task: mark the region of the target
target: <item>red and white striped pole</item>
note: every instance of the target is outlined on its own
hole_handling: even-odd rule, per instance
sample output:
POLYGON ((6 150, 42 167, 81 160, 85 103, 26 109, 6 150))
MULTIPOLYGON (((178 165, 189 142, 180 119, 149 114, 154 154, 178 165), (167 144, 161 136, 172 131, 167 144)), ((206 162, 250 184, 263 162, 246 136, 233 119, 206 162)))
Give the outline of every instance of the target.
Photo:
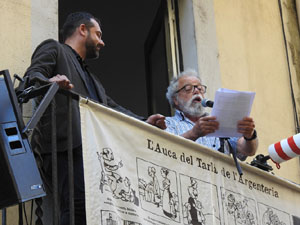
POLYGON ((277 168, 280 168, 279 164, 286 161, 298 156, 300 156, 300 133, 295 135, 288 138, 282 140, 274 144, 270 145, 268 149, 271 160, 276 164, 277 168))

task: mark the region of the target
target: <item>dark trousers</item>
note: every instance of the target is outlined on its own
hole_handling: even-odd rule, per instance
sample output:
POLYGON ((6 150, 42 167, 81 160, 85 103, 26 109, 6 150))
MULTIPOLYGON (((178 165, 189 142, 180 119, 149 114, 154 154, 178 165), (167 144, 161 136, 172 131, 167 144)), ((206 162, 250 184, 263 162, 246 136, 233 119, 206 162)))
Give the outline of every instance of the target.
MULTIPOLYGON (((85 198, 84 177, 83 168, 82 148, 80 147, 73 150, 73 154, 74 188, 74 197, 75 219, 75 225, 86 225, 85 198)), ((60 152, 57 154, 58 166, 57 164, 58 172, 58 190, 60 205, 60 225, 70 225, 69 197, 68 164, 68 159, 67 152, 60 152)), ((43 173, 44 182, 49 186, 50 192, 52 189, 52 164, 51 155, 42 155, 43 161, 43 173)))

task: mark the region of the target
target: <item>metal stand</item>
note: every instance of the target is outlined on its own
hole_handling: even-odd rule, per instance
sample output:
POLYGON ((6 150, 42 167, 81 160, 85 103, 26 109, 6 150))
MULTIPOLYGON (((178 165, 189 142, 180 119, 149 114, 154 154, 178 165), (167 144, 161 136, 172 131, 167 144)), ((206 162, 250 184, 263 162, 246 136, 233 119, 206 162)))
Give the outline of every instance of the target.
POLYGON ((32 117, 25 127, 22 132, 25 133, 32 131, 33 129, 39 121, 41 117, 47 108, 57 92, 59 88, 58 84, 54 83, 51 83, 53 84, 43 86, 42 88, 36 89, 31 89, 31 91, 26 93, 29 95, 22 94, 18 96, 19 101, 20 99, 24 100, 26 99, 35 97, 45 93, 47 90, 47 92, 38 107, 35 111, 32 117))
MULTIPOLYGON (((70 197, 69 195, 70 203, 70 225, 75 225, 74 192, 73 167, 73 158, 72 135, 72 100, 74 99, 78 101, 79 97, 77 93, 67 90, 59 89, 59 87, 55 82, 50 84, 44 85, 38 88, 32 86, 26 89, 19 91, 17 97, 20 104, 27 102, 32 98, 39 96, 44 95, 44 96, 38 107, 35 111, 31 119, 27 124, 22 131, 22 133, 27 134, 33 130, 48 107, 51 102, 51 116, 52 154, 52 177, 53 199, 53 225, 59 225, 59 206, 58 185, 57 156, 57 145, 56 134, 57 130, 56 123, 56 111, 55 96, 57 92, 58 92, 68 97, 68 118, 69 122, 68 131, 68 165, 69 177, 70 197)), ((36 221, 36 225, 41 225, 44 223, 42 221, 43 211, 41 206, 43 201, 41 198, 35 200, 37 205, 36 212, 37 219, 36 221)))
MULTIPOLYGON (((52 101, 52 105, 56 105, 53 103, 55 94, 58 92, 59 88, 58 84, 54 83, 51 83, 38 88, 32 87, 30 87, 24 90, 20 93, 18 95, 18 101, 21 105, 22 104, 29 101, 29 99, 42 95, 44 95, 44 96, 38 107, 35 111, 30 120, 27 124, 22 131, 22 133, 27 134, 31 132, 37 124, 45 111, 52 101)), ((43 201, 42 198, 39 198, 35 200, 37 207, 35 212, 37 217, 36 224, 37 225, 42 225, 43 223, 42 221, 43 211, 41 206, 43 201)), ((58 203, 56 201, 54 204, 55 206, 54 211, 58 213, 58 203)), ((53 140, 54 141, 56 142, 56 128, 55 128, 53 140)), ((57 215, 56 214, 54 218, 58 218, 58 214, 57 215)), ((53 167, 53 169, 56 168, 56 164, 53 167)), ((57 172, 54 177, 57 178, 57 172)), ((57 200, 58 196, 54 195, 56 196, 55 200, 57 200)), ((54 223, 54 224, 58 224, 58 221, 54 223)), ((57 186, 56 185, 55 190, 57 190, 57 186)), ((53 162, 57 163, 58 162, 54 161, 53 162)), ((54 109, 52 109, 55 113, 54 109)), ((55 146, 56 148, 56 144, 55 142, 55 146)), ((56 156, 56 154, 52 155, 56 156)))
MULTIPOLYGON (((30 122, 25 128, 25 126, 22 116, 22 112, 19 103, 24 103, 16 95, 16 91, 13 86, 8 70, 0 71, 1 95, 1 103, 4 109, 0 114, 1 135, 0 139, 1 147, 0 145, 2 163, 5 165, 1 174, 10 174, 5 176, 7 188, 8 187, 12 186, 10 192, 6 192, 5 188, 1 196, 5 201, 1 202, 1 207, 7 207, 19 203, 19 225, 23 225, 24 223, 23 212, 24 206, 23 202, 33 199, 45 196, 43 185, 34 157, 33 153, 30 147, 27 132, 29 129, 34 127, 36 123, 30 122), (8 169, 9 173, 3 172, 8 169)), ((46 93, 49 89, 51 94, 54 96, 58 89, 58 84, 50 85, 48 87, 43 89, 42 93, 46 93)), ((6 225, 6 212, 4 208, 2 216, 2 223, 6 225)), ((32 93, 28 90, 23 90, 20 96, 26 96, 26 93, 32 93)), ((28 220, 24 209, 24 214, 26 221, 28 220)), ((22 83, 25 80, 19 79, 22 83)), ((35 116, 37 121, 40 119, 35 116)), ((48 92, 45 96, 49 96, 48 92)), ((44 105, 45 109, 48 105, 44 105)))
MULTIPOLYGON (((69 195, 70 203, 70 225, 75 224, 74 193, 73 166, 72 126, 72 101, 74 100, 78 101, 80 95, 69 90, 59 89, 59 86, 55 83, 51 83, 38 87, 32 86, 28 88, 24 89, 26 82, 25 80, 15 75, 15 80, 17 79, 21 82, 18 89, 14 89, 11 80, 8 70, 4 71, 0 71, 0 75, 4 75, 4 79, 0 78, 0 87, 4 86, 4 80, 5 82, 5 86, 8 89, 7 94, 0 89, 1 94, 4 93, 5 100, 10 99, 12 106, 10 111, 6 110, 5 113, 0 114, 0 120, 3 116, 3 121, 14 121, 16 131, 20 133, 18 141, 23 141, 26 147, 30 149, 29 141, 27 140, 29 134, 35 127, 44 113, 51 103, 51 115, 52 145, 53 153, 52 166, 54 201, 54 213, 53 224, 59 224, 58 188, 57 181, 58 176, 57 165, 57 156, 56 123, 55 96, 57 92, 68 97, 68 120, 69 124, 68 129, 68 165, 69 177, 70 197, 69 195), (41 98, 41 101, 37 108, 34 112, 29 122, 25 125, 22 116, 22 104, 27 102, 31 99, 37 97, 41 98), (16 116, 11 120, 11 115, 16 116)), ((36 217, 37 215, 36 225, 43 225, 42 219, 43 213, 41 206, 42 204, 42 198, 45 194, 44 190, 43 193, 39 195, 36 194, 32 199, 36 198, 36 217)), ((24 221, 23 220, 22 204, 19 204, 19 225, 23 225, 24 221)), ((6 225, 6 211, 2 209, 2 224, 6 225)), ((15 143, 14 147, 18 150, 14 150, 14 155, 18 154, 20 149, 15 143)), ((23 151, 19 153, 25 152, 32 155, 32 159, 34 160, 33 152, 31 151, 23 151)), ((6 141, 11 139, 6 137, 11 134, 6 132, 5 138, 6 141)), ((30 193, 39 191, 40 189, 36 190, 30 190, 30 193)), ((5 108, 7 101, 3 102, 1 101, 5 108)), ((0 142, 0 151, 2 146, 1 141, 0 142)), ((34 183, 42 183, 42 180, 34 183)), ((27 221, 26 213, 24 213, 26 221, 27 221)), ((0 134, 0 140, 2 140, 2 136, 0 134)), ((16 159, 20 160, 18 155, 16 159)), ((39 175, 37 167, 36 171, 39 175)), ((8 156, 12 157, 10 153, 8 156)), ((6 205, 2 207, 7 207, 6 205)), ((33 175, 34 173, 29 174, 33 175)))
POLYGON ((43 212, 42 208, 43 200, 42 198, 38 198, 36 199, 35 200, 36 208, 35 213, 37 217, 36 220, 35 225, 43 225, 42 219, 41 219, 43 216, 43 212))
POLYGON ((268 172, 273 170, 272 166, 270 166, 267 162, 268 159, 270 159, 270 156, 269 155, 265 156, 262 154, 260 154, 256 156, 252 161, 250 165, 252 165, 253 166, 261 169, 268 172))

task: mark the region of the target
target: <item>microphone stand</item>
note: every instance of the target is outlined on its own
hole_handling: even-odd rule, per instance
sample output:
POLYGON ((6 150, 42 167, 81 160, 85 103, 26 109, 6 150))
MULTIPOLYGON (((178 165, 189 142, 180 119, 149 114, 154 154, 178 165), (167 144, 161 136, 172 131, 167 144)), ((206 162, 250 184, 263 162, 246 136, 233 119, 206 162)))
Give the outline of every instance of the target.
POLYGON ((225 141, 227 142, 229 149, 229 151, 232 155, 238 172, 241 177, 243 174, 242 169, 237 159, 237 152, 234 150, 229 141, 229 139, 227 136, 226 138, 222 137, 224 138, 219 138, 220 140, 220 149, 219 147, 218 151, 224 153, 224 149, 225 141))
MULTIPOLYGON (((237 153, 232 147, 229 141, 229 137, 222 137, 224 138, 219 138, 220 140, 220 148, 217 150, 219 151, 223 153, 224 153, 224 147, 225 141, 226 141, 229 147, 229 150, 232 155, 237 169, 240 176, 244 175, 243 174, 241 167, 237 159, 237 153)), ((210 100, 206 99, 202 99, 201 103, 203 107, 208 107, 213 108, 214 104, 214 102, 210 100)))
POLYGON ((250 165, 256 167, 265 171, 269 172, 273 170, 272 166, 271 166, 267 163, 267 160, 271 159, 269 155, 265 156, 262 154, 257 155, 253 160, 252 160, 250 165))

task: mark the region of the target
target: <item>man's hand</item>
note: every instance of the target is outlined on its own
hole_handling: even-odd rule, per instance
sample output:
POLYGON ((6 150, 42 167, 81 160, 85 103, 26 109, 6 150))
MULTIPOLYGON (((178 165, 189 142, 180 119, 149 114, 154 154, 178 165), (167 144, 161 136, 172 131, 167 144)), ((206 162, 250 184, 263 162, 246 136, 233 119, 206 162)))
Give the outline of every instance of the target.
POLYGON ((255 155, 256 152, 258 147, 258 138, 256 138, 250 141, 247 141, 243 138, 244 137, 249 139, 253 136, 255 125, 254 120, 250 117, 244 117, 243 120, 239 121, 237 127, 239 132, 244 136, 240 138, 239 139, 237 145, 237 151, 242 154, 247 156, 251 156, 255 155))
POLYGON ((254 132, 255 125, 254 120, 250 117, 244 117, 243 120, 239 121, 238 122, 237 128, 239 133, 243 134, 243 136, 247 138, 251 138, 254 132))
POLYGON ((205 117, 201 117, 195 124, 192 130, 194 130, 195 134, 197 134, 198 137, 202 137, 205 136, 210 133, 214 133, 218 128, 219 130, 219 122, 217 121, 215 116, 207 116, 205 117))
POLYGON ((75 86, 72 84, 71 84, 69 79, 64 75, 57 74, 57 75, 49 79, 50 82, 54 82, 58 84, 60 88, 65 89, 71 89, 75 86))
POLYGON ((147 120, 145 121, 148 123, 161 129, 166 129, 165 118, 165 116, 159 114, 156 114, 149 116, 147 120))
POLYGON ((214 133, 218 128, 219 130, 219 122, 217 121, 215 116, 204 116, 206 117, 202 117, 197 121, 192 129, 181 135, 186 138, 194 141, 201 137, 205 136, 210 133, 214 133))

